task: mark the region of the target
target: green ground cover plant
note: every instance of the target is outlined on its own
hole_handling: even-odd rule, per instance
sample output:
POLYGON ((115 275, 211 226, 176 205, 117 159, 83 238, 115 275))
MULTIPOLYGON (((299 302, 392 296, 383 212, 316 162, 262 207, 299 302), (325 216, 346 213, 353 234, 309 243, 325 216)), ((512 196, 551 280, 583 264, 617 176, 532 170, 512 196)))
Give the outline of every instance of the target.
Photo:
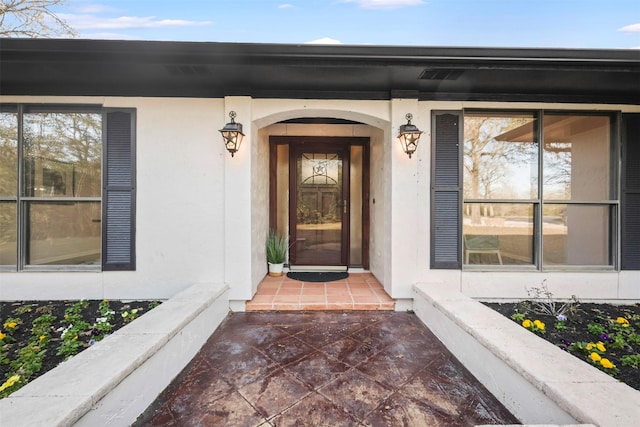
POLYGON ((156 301, 135 301, 131 302, 100 300, 82 301, 32 301, 0 302, 0 398, 6 397, 26 384, 99 341, 161 303, 156 301))

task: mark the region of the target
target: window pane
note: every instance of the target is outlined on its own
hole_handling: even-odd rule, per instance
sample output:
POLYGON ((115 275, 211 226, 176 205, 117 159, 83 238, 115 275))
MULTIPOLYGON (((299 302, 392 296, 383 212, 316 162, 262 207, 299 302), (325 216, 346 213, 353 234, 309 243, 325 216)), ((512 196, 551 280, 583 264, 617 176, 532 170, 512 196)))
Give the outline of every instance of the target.
POLYGON ((85 113, 30 113, 24 115, 24 195, 30 197, 99 197, 101 193, 101 115, 85 113))
POLYGON ((611 265, 610 247, 611 243, 610 229, 611 219, 611 206, 597 206, 554 204, 546 204, 543 210, 543 259, 545 264, 552 265, 611 265))
POLYGON ((6 112, 0 112, 0 197, 4 196, 13 197, 17 196, 17 130, 18 122, 16 113, 6 112))
POLYGON ((74 203, 70 202, 55 203, 31 202, 26 204, 29 222, 28 233, 27 264, 34 265, 92 265, 100 263, 101 241, 101 204, 97 202, 74 203))
POLYGON ((17 254, 16 237, 17 233, 16 214, 16 202, 0 202, 0 265, 17 265, 17 254))
POLYGON ((465 114, 464 123, 464 199, 538 199, 538 145, 534 115, 513 113, 506 114, 488 113, 465 114))
POLYGON ((544 177, 544 197, 548 200, 592 201, 609 200, 611 196, 610 157, 610 120, 608 116, 546 115, 544 119, 544 153, 543 157, 544 177))
POLYGON ((283 235, 289 235, 289 151, 289 144, 277 145, 277 182, 276 186, 277 204, 277 211, 276 215, 277 219, 277 231, 283 235))
POLYGON ((350 215, 350 254, 349 261, 351 266, 361 266, 363 261, 362 252, 363 254, 362 241, 362 202, 363 190, 362 186, 363 168, 363 146, 351 146, 350 161, 350 207, 349 211, 350 215))
POLYGON ((533 204, 481 203, 464 203, 463 238, 464 264, 472 264, 532 265, 534 261, 533 242, 533 204))

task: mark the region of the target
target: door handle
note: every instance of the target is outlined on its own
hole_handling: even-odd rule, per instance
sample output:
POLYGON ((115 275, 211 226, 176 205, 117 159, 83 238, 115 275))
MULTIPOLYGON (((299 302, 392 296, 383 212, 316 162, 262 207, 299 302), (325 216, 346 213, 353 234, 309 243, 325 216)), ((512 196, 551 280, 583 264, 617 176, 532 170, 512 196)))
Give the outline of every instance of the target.
POLYGON ((346 198, 343 202, 343 213, 346 214, 347 214, 347 202, 346 198))

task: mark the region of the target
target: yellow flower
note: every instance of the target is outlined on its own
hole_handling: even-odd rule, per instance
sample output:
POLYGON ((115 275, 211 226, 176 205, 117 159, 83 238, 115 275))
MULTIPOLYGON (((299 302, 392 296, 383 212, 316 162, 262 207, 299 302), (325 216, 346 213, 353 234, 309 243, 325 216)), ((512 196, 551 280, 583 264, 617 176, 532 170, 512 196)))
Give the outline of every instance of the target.
POLYGON ((1 332, 0 332, 0 341, 4 339, 6 336, 6 334, 1 332))
POLYGON ((596 347, 599 351, 604 352, 606 352, 606 349, 603 343, 602 342, 598 342, 596 345, 596 347))
POLYGON ((18 375, 14 375, 8 379, 1 385, 0 386, 0 392, 14 385, 20 378, 20 376, 18 375))
POLYGON ((611 369, 615 368, 615 366, 612 362, 605 358, 602 358, 600 361, 601 366, 602 366, 607 369, 611 369))
POLYGON ((629 322, 626 318, 622 317, 618 317, 616 320, 616 322, 620 324, 624 327, 628 327, 629 326, 629 322))
POLYGON ((590 342, 590 343, 587 344, 586 347, 587 350, 592 350, 595 346, 595 344, 594 344, 590 342))
POLYGON ((535 320, 533 323, 538 329, 544 331, 545 329, 545 324, 539 320, 535 320))
POLYGON ((594 352, 592 352, 589 356, 589 357, 592 361, 597 362, 601 360, 602 359, 600 355, 598 353, 594 352))
POLYGON ((14 329, 17 325, 18 324, 14 321, 10 322, 4 323, 4 327, 8 329, 14 329))
POLYGON ((129 313, 125 311, 126 312, 124 312, 120 315, 124 318, 128 317, 129 313))
POLYGON ((46 338, 45 335, 41 335, 39 338, 40 341, 46 340, 44 339, 46 338))
POLYGON ((526 328, 530 328, 532 325, 532 324, 531 320, 527 319, 526 319, 522 322, 522 326, 526 328))

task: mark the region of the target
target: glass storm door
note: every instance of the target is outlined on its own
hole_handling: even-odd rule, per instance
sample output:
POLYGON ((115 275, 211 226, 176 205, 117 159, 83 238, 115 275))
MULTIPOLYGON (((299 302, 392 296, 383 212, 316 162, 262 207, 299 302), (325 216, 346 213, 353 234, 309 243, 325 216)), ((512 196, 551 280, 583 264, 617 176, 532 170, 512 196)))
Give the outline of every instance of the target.
POLYGON ((290 162, 291 193, 292 199, 290 217, 293 242, 290 252, 291 264, 303 265, 347 266, 347 261, 349 208, 349 184, 348 147, 336 147, 332 148, 302 144, 292 151, 293 157, 290 162))

